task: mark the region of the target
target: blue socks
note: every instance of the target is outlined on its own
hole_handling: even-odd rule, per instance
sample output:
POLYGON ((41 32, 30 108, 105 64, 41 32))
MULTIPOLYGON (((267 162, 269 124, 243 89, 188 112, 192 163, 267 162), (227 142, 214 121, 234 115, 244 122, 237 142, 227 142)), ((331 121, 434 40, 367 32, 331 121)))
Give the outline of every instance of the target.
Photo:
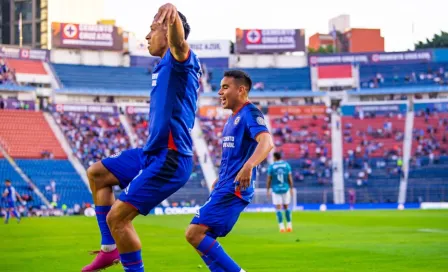
POLYGON ((281 210, 277 210, 276 212, 278 223, 281 224, 283 223, 283 219, 281 210))
POLYGON ((202 255, 201 257, 211 272, 225 272, 225 270, 224 270, 220 267, 218 263, 209 256, 205 255, 202 255))
MULTIPOLYGON (((206 235, 205 238, 201 242, 197 248, 201 252, 207 257, 209 257, 213 260, 217 262, 221 268, 228 272, 241 272, 241 267, 236 264, 224 250, 220 244, 214 239, 206 235)), ((220 271, 219 269, 214 271, 220 271)))
POLYGON ((286 209, 285 212, 286 221, 289 223, 290 221, 291 223, 291 211, 288 209, 286 209))
POLYGON ((97 219, 101 235, 101 245, 111 245, 115 244, 115 242, 110 231, 108 226, 106 220, 107 215, 111 208, 111 206, 96 206, 95 209, 97 219))
POLYGON ((7 208, 6 215, 5 223, 8 223, 10 216, 10 212, 7 208))
POLYGON ((120 259, 125 271, 128 272, 144 272, 144 266, 141 255, 141 250, 139 250, 134 252, 128 253, 120 254, 120 259))

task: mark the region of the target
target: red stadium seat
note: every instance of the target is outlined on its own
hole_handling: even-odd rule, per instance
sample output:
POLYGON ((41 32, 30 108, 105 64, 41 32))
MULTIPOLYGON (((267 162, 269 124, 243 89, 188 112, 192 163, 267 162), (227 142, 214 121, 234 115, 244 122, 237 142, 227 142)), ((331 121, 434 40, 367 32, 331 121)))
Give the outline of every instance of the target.
POLYGON ((0 112, 0 143, 6 148, 8 153, 14 158, 42 158, 41 152, 48 151, 54 154, 54 158, 63 159, 67 158, 67 157, 56 137, 43 116, 42 112, 25 111, 17 110, 5 110, 0 112))

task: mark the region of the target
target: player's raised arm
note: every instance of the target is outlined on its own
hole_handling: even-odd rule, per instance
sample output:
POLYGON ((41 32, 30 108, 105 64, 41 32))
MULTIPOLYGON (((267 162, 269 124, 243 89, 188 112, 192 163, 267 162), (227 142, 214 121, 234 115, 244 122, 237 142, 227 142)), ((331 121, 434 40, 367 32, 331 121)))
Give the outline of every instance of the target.
POLYGON ((251 177, 252 173, 252 169, 266 159, 267 156, 274 146, 271 134, 266 132, 267 133, 261 133, 255 138, 258 144, 254 152, 237 175, 236 179, 240 184, 240 188, 244 190, 250 185, 251 177))
POLYGON ((187 60, 189 53, 190 48, 186 40, 188 33, 185 33, 184 24, 187 26, 189 32, 189 27, 183 14, 179 13, 174 5, 169 3, 160 7, 155 19, 158 23, 163 25, 167 25, 168 29, 168 41, 171 53, 176 60, 181 62, 187 60))

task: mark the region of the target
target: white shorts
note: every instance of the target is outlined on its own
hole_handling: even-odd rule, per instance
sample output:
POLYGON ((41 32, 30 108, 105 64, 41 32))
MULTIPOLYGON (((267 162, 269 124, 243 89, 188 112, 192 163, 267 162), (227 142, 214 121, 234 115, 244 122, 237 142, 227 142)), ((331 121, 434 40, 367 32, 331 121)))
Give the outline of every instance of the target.
POLYGON ((288 192, 284 193, 285 194, 280 194, 272 193, 272 201, 274 205, 289 205, 291 201, 291 195, 289 189, 288 192))

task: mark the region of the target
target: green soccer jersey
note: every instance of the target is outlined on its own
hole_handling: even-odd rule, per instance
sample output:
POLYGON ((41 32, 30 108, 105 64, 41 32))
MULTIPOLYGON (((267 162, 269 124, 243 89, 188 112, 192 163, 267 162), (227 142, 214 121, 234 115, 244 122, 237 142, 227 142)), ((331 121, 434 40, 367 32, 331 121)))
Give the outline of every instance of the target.
POLYGON ((287 193, 290 188, 288 180, 289 174, 291 173, 291 169, 290 164, 286 162, 281 160, 281 161, 274 162, 273 164, 269 166, 268 171, 268 175, 271 176, 271 187, 273 192, 277 194, 282 194, 287 193))

